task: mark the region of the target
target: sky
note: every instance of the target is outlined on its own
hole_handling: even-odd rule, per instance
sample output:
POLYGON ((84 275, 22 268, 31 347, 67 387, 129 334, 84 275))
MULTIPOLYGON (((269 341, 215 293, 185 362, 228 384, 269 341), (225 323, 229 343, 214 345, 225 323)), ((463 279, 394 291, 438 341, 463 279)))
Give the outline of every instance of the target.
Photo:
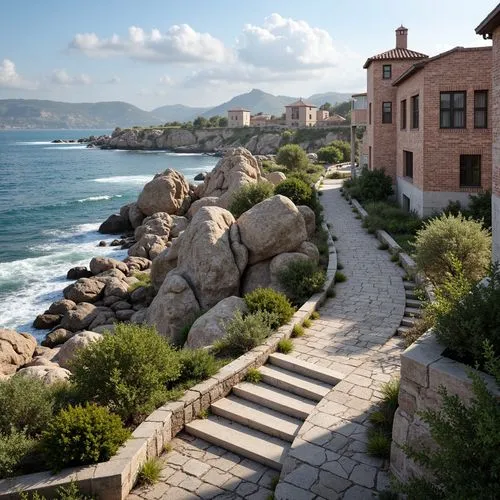
POLYGON ((409 29, 408 47, 431 56, 458 46, 475 46, 492 44, 474 33, 474 29, 498 3, 492 0, 358 0, 354 2, 343 0, 177 0, 85 0, 0 0, 0 98, 46 99, 72 102, 125 101, 148 110, 167 104, 182 104, 192 106, 215 106, 239 94, 257 88, 274 94, 304 97, 323 92, 360 92, 366 89, 366 73, 362 67, 367 58, 395 47, 395 29, 402 24, 409 29))

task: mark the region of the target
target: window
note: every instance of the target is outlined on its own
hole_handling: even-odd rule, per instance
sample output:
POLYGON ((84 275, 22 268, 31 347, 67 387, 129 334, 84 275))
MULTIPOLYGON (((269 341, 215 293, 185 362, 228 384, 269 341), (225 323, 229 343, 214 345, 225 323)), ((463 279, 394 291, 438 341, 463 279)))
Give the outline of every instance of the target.
POLYGON ((292 107, 292 120, 300 119, 299 118, 299 108, 294 107, 293 109, 292 107))
POLYGON ((409 151, 403 151, 403 158, 404 176, 413 179, 413 153, 409 151))
POLYGON ((311 121, 312 117, 312 114, 309 114, 309 118, 311 121))
POLYGON ((481 187, 481 155, 460 155, 460 187, 481 187))
POLYGON ((410 212, 411 209, 410 204, 410 198, 407 196, 403 194, 402 197, 402 207, 405 212, 410 212))
POLYGON ((440 128, 466 128, 466 94, 463 90, 459 92, 441 92, 440 97, 440 128))
POLYGON ((488 91, 474 91, 474 128, 487 128, 487 104, 488 91))
POLYGON ((382 123, 389 124, 393 123, 392 122, 392 102, 383 102, 382 111, 382 123))
POLYGON ((391 79, 392 75, 392 66, 390 65, 383 65, 383 79, 391 79))
POLYGON ((412 96, 411 100, 412 124, 412 128, 414 129, 418 129, 419 127, 419 95, 415 95, 417 96, 412 96))
POLYGON ((372 120, 372 103, 369 103, 369 123, 371 126, 372 120))
POLYGON ((371 170, 372 168, 372 146, 369 146, 369 150, 368 165, 368 169, 371 170))
POLYGON ((401 111, 400 109, 401 115, 401 129, 406 129, 407 115, 407 103, 406 99, 401 101, 401 111))

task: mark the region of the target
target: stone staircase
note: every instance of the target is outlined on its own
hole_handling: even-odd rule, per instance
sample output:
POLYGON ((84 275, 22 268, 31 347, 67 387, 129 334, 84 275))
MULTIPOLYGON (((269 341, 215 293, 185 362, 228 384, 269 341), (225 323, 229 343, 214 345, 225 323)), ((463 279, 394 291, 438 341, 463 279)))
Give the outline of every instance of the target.
POLYGON ((332 370, 321 367, 290 356, 274 353, 269 358, 266 364, 258 369, 262 375, 262 381, 258 383, 242 382, 233 387, 232 391, 228 396, 213 403, 208 418, 195 420, 185 426, 185 432, 222 448, 270 467, 279 471, 294 439, 307 416, 311 413, 317 403, 342 379, 343 375, 332 370))
POLYGON ((422 316, 422 302, 417 297, 415 290, 416 286, 414 282, 405 280, 404 284, 406 299, 406 304, 403 318, 401 322, 401 326, 397 329, 397 335, 403 335, 414 325, 416 320, 422 316))

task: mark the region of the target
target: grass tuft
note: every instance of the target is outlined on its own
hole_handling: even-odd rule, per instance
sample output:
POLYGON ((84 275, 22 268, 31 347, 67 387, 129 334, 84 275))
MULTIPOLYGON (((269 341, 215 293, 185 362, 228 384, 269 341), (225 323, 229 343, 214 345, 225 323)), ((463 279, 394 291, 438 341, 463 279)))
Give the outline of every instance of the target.
POLYGON ((312 320, 316 320, 320 318, 320 313, 317 311, 313 311, 310 316, 311 321, 312 320))
POLYGON ((290 353, 293 349, 293 342, 289 339, 284 339, 280 340, 277 346, 278 353, 279 352, 283 354, 287 354, 290 353))
POLYGON ((377 248, 380 250, 388 250, 389 246, 387 243, 380 243, 377 248))
POLYGON ((338 262, 337 265, 337 270, 341 270, 345 268, 344 267, 342 263, 338 262))
POLYGON ((203 409, 199 411, 197 415, 197 418, 202 419, 206 419, 209 417, 210 413, 211 412, 207 409, 203 409))
POLYGON ((256 368, 250 368, 247 372, 245 379, 247 382, 254 383, 260 383, 262 379, 262 373, 256 368))
POLYGON ((337 271, 335 274, 335 282, 337 283, 341 283, 347 281, 347 278, 345 274, 341 272, 337 271))
POLYGON ((373 429, 369 434, 367 446, 367 450, 368 454, 374 456, 382 458, 389 458, 390 456, 391 440, 386 433, 380 430, 373 429))
POLYGON ((393 262, 399 262, 399 254, 395 254, 391 256, 390 261, 393 262))
POLYGON ((146 461, 142 466, 139 472, 138 477, 138 484, 143 485, 152 485, 156 483, 160 478, 161 471, 162 469, 160 460, 157 458, 153 458, 146 461))
POLYGON ((333 287, 331 287, 327 289, 326 296, 328 298, 335 298, 336 294, 336 292, 333 287))
POLYGON ((304 318, 302 325, 304 328, 308 328, 312 326, 312 322, 310 318, 306 318, 305 320, 304 318))
POLYGON ((301 325, 297 324, 295 324, 292 331, 292 336, 293 338, 302 337, 305 333, 304 329, 301 325))

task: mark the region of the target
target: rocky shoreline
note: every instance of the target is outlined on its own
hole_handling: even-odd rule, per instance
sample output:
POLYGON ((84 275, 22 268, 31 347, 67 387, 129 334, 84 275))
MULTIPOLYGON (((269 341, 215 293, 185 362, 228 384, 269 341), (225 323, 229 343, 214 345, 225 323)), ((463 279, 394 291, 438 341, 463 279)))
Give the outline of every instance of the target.
POLYGON ((319 260, 318 248, 310 241, 315 231, 315 213, 307 206, 297 206, 287 197, 276 195, 259 203, 236 219, 228 209, 233 193, 246 184, 268 183, 277 184, 286 177, 282 172, 264 174, 258 160, 244 148, 229 150, 199 186, 189 184, 181 173, 168 169, 146 184, 135 202, 124 206, 102 223, 99 229, 101 233, 121 235, 116 241, 128 249, 128 255, 123 261, 97 256, 90 261, 89 267, 71 268, 67 279, 76 280, 64 289, 63 296, 35 319, 34 327, 50 330, 40 346, 32 335, 0 328, 0 378, 17 375, 37 377, 48 384, 70 378, 70 362, 77 350, 100 339, 104 331, 113 331, 115 322, 147 323, 155 325, 160 334, 178 346, 199 347, 209 346, 224 334, 219 321, 244 308, 243 295, 259 287, 280 288, 277 277, 281 269, 293 260, 319 260))

